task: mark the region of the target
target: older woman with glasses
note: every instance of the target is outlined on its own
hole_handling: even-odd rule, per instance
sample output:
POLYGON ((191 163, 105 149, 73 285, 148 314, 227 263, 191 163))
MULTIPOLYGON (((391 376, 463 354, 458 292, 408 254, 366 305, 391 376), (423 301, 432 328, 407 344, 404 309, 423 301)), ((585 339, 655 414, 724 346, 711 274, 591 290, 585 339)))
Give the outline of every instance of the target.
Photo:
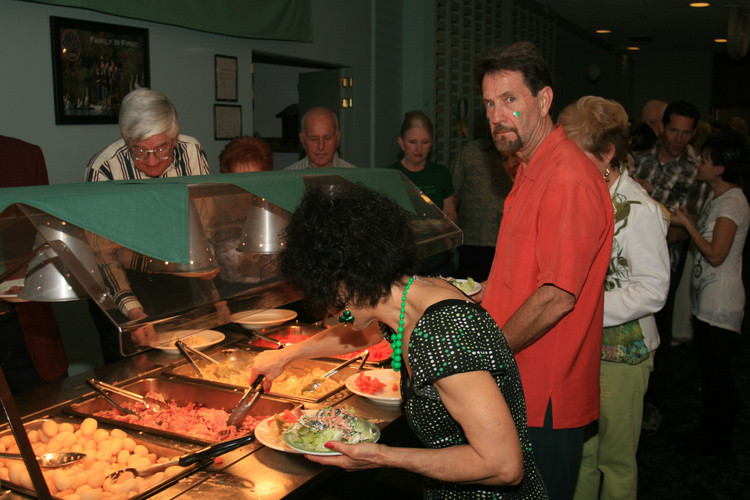
POLYGON ((597 166, 609 188, 615 217, 614 237, 611 258, 605 282, 603 338, 600 371, 600 419, 588 426, 574 499, 578 500, 603 499, 631 499, 637 497, 637 473, 636 454, 641 428, 643 400, 653 363, 653 352, 660 342, 653 314, 662 308, 668 292, 670 267, 666 239, 668 222, 664 208, 651 198, 641 186, 630 177, 622 162, 626 153, 629 136, 628 117, 622 106, 614 101, 592 96, 586 96, 562 110, 558 120, 567 134, 597 166))

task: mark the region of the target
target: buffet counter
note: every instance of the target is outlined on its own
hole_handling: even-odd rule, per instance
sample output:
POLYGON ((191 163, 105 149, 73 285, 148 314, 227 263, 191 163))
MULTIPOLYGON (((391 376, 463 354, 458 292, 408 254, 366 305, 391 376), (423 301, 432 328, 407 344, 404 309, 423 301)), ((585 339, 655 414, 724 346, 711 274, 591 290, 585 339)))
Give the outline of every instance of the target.
MULTIPOLYGON (((185 498, 240 499, 265 499, 304 498, 304 492, 318 485, 337 469, 325 467, 307 460, 304 456, 275 450, 254 442, 225 454, 218 461, 197 469, 148 497, 159 499, 185 498)), ((120 385, 146 378, 164 377, 176 365, 184 362, 184 357, 153 349, 115 363, 50 384, 17 396, 15 402, 25 422, 47 417, 69 416, 62 411, 72 403, 92 397, 92 391, 85 381, 91 378, 120 385)), ((343 389, 316 403, 306 403, 304 408, 313 409, 328 406, 343 406, 353 408, 357 416, 370 420, 383 430, 400 418, 401 414, 398 406, 378 404, 343 389)), ((247 336, 227 331, 225 340, 204 352, 208 354, 220 352, 224 347, 247 341, 247 336)), ((1 500, 13 500, 27 498, 23 493, 4 489, 0 494, 1 500)), ((198 449, 197 444, 179 443, 182 449, 198 449)), ((388 439, 387 431, 382 438, 388 439)), ((6 424, 0 431, 8 429, 6 424)))

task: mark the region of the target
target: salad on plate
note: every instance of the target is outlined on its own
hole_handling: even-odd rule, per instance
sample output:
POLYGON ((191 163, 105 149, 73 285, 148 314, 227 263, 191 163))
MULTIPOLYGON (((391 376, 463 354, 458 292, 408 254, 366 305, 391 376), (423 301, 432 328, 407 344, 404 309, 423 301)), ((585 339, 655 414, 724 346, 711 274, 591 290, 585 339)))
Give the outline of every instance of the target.
POLYGON ((324 454, 329 455, 338 453, 325 447, 325 443, 329 441, 341 441, 348 444, 354 444, 366 441, 375 442, 380 438, 380 431, 378 427, 368 420, 355 416, 353 409, 335 408, 323 408, 316 410, 307 410, 284 434, 284 438, 287 445, 296 450, 311 454, 324 454))

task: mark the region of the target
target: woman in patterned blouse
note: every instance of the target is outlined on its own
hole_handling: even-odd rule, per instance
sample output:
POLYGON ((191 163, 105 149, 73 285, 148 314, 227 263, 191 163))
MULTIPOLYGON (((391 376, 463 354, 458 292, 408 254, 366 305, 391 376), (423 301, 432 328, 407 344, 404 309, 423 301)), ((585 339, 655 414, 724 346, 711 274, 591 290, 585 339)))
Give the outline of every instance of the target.
POLYGON ((416 449, 369 443, 350 445, 331 441, 325 445, 339 456, 308 456, 310 460, 351 470, 385 467, 400 468, 425 476, 425 498, 548 498, 535 464, 527 432, 525 402, 516 363, 500 329, 487 312, 444 279, 417 277, 418 256, 408 214, 384 195, 354 185, 307 192, 285 231, 285 246, 279 256, 280 269, 290 284, 299 289, 312 314, 351 312, 351 324, 344 323, 284 349, 264 352, 256 359, 251 377, 264 372, 267 382, 280 374, 285 365, 296 360, 355 351, 382 341, 380 328, 391 342, 398 327, 403 326, 402 355, 392 365, 401 367, 403 410, 411 427, 426 447, 416 449))

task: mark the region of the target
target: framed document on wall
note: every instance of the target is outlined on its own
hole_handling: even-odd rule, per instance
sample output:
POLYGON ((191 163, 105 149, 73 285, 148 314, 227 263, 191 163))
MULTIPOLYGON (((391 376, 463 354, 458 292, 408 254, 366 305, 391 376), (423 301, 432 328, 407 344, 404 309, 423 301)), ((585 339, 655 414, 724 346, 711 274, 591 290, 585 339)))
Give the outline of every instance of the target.
POLYGON ((237 57, 219 55, 215 55, 215 66, 216 98, 217 101, 231 101, 236 102, 238 99, 238 61, 237 57))
POLYGON ((214 104, 215 133, 215 139, 232 139, 242 135, 242 107, 238 105, 214 104))
POLYGON ((150 87, 149 50, 149 35, 147 29, 55 17, 50 17, 51 27, 55 115, 57 124, 117 124, 120 105, 125 95, 135 88, 150 87))

